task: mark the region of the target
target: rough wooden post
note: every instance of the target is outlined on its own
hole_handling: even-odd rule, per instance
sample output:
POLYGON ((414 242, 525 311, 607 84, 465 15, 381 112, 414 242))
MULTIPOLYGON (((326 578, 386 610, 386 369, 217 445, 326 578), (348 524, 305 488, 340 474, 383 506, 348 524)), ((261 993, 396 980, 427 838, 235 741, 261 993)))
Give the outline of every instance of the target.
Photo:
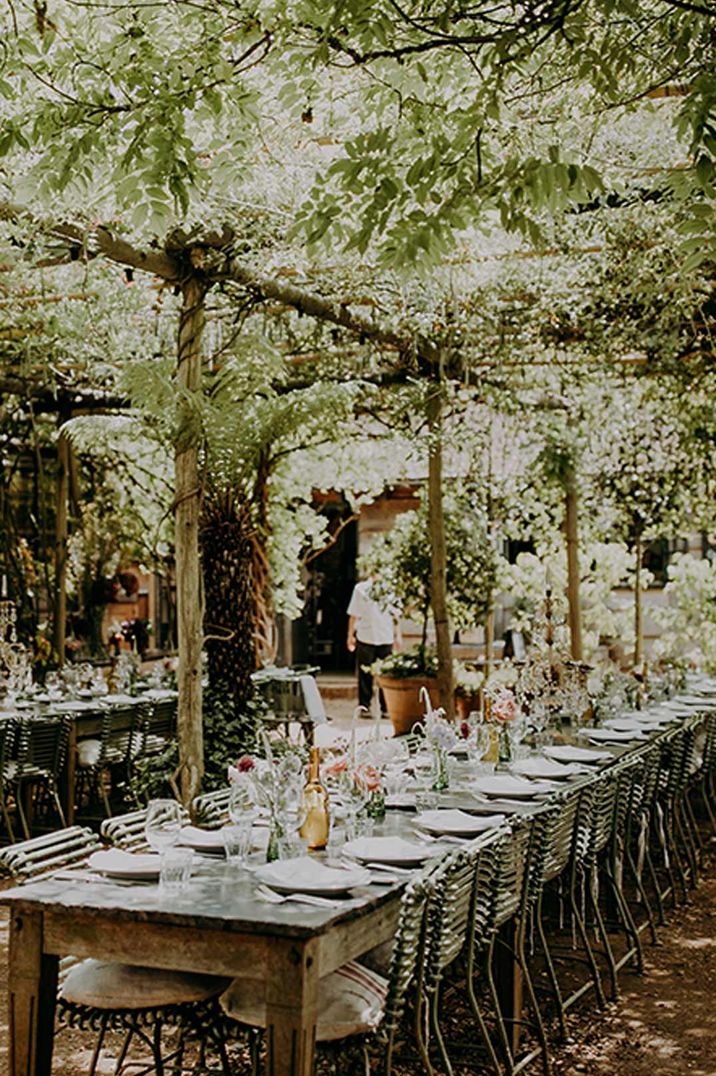
POLYGON ((643 611, 641 577, 642 577, 643 545, 641 531, 637 530, 634 549, 635 555, 635 571, 634 584, 635 588, 634 609, 634 625, 635 639, 633 664, 635 668, 641 665, 643 658, 643 611))
POLYGON ((436 644, 438 663, 438 691, 440 703, 445 709, 449 718, 454 717, 454 688, 450 628, 447 609, 447 559, 443 511, 442 468, 442 396, 440 382, 430 386, 427 402, 427 410, 429 437, 428 478, 428 511, 431 553, 431 572, 430 576, 431 598, 436 635, 436 644))
MULTIPOLYGON (((69 480, 70 476, 70 444, 66 435, 60 431, 57 444, 58 464, 55 503, 54 572, 53 633, 53 647, 60 665, 64 665, 65 651, 67 602, 66 595, 67 571, 68 517, 69 480)), ((60 423, 70 416, 61 413, 60 423)))
POLYGON ((565 526, 567 553, 567 577, 568 615, 570 634, 572 660, 582 662, 583 658, 581 611, 579 554, 578 543, 578 498, 575 476, 572 472, 565 488, 565 526))
POLYGON ((203 774, 203 748, 201 659, 203 636, 203 601, 199 547, 199 525, 201 498, 197 420, 191 397, 201 391, 201 343, 204 320, 205 285, 196 277, 191 275, 182 285, 182 302, 178 339, 177 382, 180 393, 175 450, 175 519, 176 587, 179 665, 178 674, 178 732, 181 797, 186 806, 199 793, 203 774))

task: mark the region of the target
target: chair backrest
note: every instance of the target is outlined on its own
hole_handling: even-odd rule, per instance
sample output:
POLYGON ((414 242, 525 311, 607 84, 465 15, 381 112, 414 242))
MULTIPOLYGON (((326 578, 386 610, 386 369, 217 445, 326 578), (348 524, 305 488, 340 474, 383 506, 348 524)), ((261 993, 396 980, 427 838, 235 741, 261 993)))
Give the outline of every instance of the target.
POLYGON ((138 724, 136 738, 132 746, 132 751, 135 757, 160 754, 176 736, 177 712, 177 699, 171 698, 151 701, 142 705, 141 714, 141 719, 138 724))
POLYGON ((65 715, 21 717, 20 724, 17 777, 21 778, 27 774, 41 774, 56 780, 64 764, 68 742, 70 719, 65 715))
POLYGON ((100 833, 104 842, 119 848, 136 850, 149 848, 145 835, 146 807, 138 810, 106 819, 101 823, 100 833))
POLYGON ((102 845, 95 833, 88 828, 74 826, 10 845, 0 849, 0 879, 12 879, 14 883, 34 880, 57 871, 82 864, 92 852, 101 849, 102 845))
POLYGON ((191 814, 196 823, 210 829, 218 828, 228 822, 228 810, 231 786, 216 791, 199 795, 191 803, 191 814))
MULTIPOLYGON (((140 850, 148 850, 149 846, 145 833, 147 807, 138 810, 109 818, 104 820, 100 827, 100 832, 103 842, 123 849, 140 850)), ((189 814, 184 814, 187 822, 189 814)))
POLYGON ((446 858, 436 869, 433 881, 434 891, 429 900, 427 919, 426 987, 428 991, 435 987, 442 973, 469 945, 472 951, 478 951, 489 940, 491 928, 497 914, 495 903, 497 891, 494 881, 507 846, 511 842, 512 834, 502 829, 483 835, 446 858))
POLYGON ((0 782, 5 778, 6 768, 9 762, 13 759, 17 741, 18 725, 17 719, 13 716, 0 717, 0 782))
POLYGON ((538 833, 539 848, 534 850, 533 871, 540 876, 534 880, 537 887, 556 878, 570 865, 576 867, 582 862, 587 853, 589 842, 589 828, 592 815, 593 797, 590 785, 578 786, 564 791, 542 816, 542 823, 538 833))
POLYGON ((100 768, 109 763, 128 762, 139 746, 144 725, 144 708, 139 704, 119 704, 105 707, 102 713, 101 747, 98 762, 100 768))
POLYGON ((531 887, 530 883, 531 877, 529 868, 532 843, 535 832, 535 820, 539 818, 540 811, 534 815, 515 819, 510 832, 504 835, 494 847, 494 862, 489 867, 489 881, 490 887, 488 931, 494 931, 520 911, 531 887))
POLYGON ((390 1039, 398 1028, 405 1010, 409 990, 414 983, 420 988, 424 964, 426 921, 428 902, 434 890, 433 878, 438 868, 429 865, 410 879, 402 895, 398 922, 394 937, 383 1016, 379 1030, 381 1036, 390 1039))

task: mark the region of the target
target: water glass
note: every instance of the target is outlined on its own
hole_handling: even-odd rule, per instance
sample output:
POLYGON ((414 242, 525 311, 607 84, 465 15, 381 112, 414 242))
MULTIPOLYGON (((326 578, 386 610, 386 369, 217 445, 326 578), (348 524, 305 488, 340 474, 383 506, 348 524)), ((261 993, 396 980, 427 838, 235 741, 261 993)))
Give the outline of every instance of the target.
POLYGON ((253 821, 252 817, 248 816, 239 821, 223 827, 221 832, 227 861, 231 864, 245 866, 252 847, 252 831, 253 821))
POLYGON ((187 887, 190 878, 193 860, 193 850, 181 847, 170 847, 162 853, 160 867, 160 889, 166 892, 175 892, 187 887))
POLYGON ((417 812, 420 813, 425 811, 437 809, 439 802, 439 794, 430 790, 422 790, 415 793, 415 803, 417 812))

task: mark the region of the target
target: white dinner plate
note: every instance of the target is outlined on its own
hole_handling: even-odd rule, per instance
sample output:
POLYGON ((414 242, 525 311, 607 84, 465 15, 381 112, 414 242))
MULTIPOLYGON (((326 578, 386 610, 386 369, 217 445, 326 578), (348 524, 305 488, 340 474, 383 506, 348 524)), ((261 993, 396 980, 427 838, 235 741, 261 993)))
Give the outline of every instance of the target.
POLYGON ((314 895, 338 894, 345 893, 353 888, 371 884, 371 876, 369 871, 361 867, 338 869, 329 867, 308 857, 293 858, 263 865, 256 870, 254 875, 257 881, 283 893, 302 893, 314 895))
POLYGON ((544 747, 544 754, 548 757, 559 762, 568 763, 580 763, 588 765, 596 765, 613 758, 612 754, 606 751, 587 748, 564 744, 544 747))
POLYGON ((431 834, 469 837, 501 825, 505 820, 505 814, 497 814, 477 816, 466 813, 460 809, 427 810, 419 814, 415 820, 418 827, 431 834))
POLYGON ((530 780, 524 777, 514 776, 507 774, 496 774, 475 779, 471 785, 472 790, 479 792, 490 798, 521 799, 530 799, 538 795, 553 792, 556 786, 552 782, 541 780, 530 780))
POLYGON ((606 728, 596 728, 580 730, 580 735, 588 737, 591 742, 598 743, 603 743, 624 744, 637 740, 641 740, 646 738, 648 734, 643 730, 621 730, 606 728))
POLYGON ((613 718, 604 722, 604 728, 622 732, 632 732, 641 733, 650 731, 650 723, 653 731, 654 723, 642 722, 634 718, 613 718))
POLYGON ((400 837, 384 836, 386 837, 362 837, 346 842, 342 850, 346 856, 353 858, 365 863, 373 862, 396 866, 419 866, 429 858, 436 854, 435 849, 428 844, 420 844, 408 841, 400 837))
POLYGON ((512 773, 533 779, 552 780, 565 780, 585 773, 584 767, 573 762, 566 765, 556 760, 546 757, 531 757, 513 763, 510 767, 512 773))
POLYGON ((109 849, 93 853, 88 860, 88 864, 91 869, 108 877, 127 880, 146 881, 158 880, 160 873, 160 856, 156 853, 133 853, 118 849, 109 849))

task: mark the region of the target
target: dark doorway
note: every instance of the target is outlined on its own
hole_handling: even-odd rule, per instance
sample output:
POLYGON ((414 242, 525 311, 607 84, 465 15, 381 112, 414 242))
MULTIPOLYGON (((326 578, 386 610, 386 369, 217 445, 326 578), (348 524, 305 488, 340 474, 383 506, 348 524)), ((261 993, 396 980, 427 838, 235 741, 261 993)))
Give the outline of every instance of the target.
POLYGON ((329 531, 336 538, 327 549, 309 562, 304 610, 299 629, 303 644, 300 649, 305 660, 327 671, 346 671, 354 669, 354 658, 346 649, 347 623, 347 608, 356 579, 357 535, 357 521, 352 518, 348 505, 342 500, 323 504, 321 513, 329 516, 329 531))

